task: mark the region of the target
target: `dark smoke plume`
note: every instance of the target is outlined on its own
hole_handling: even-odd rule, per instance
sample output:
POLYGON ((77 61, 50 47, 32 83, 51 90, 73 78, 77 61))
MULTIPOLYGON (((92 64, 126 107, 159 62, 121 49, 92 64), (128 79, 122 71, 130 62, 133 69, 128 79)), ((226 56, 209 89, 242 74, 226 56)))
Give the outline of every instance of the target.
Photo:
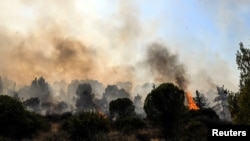
POLYGON ((148 48, 147 53, 146 64, 148 64, 150 68, 152 74, 153 74, 155 81, 160 82, 173 82, 177 84, 180 88, 185 89, 187 88, 188 81, 184 67, 184 65, 179 62, 178 57, 177 55, 171 53, 167 48, 167 47, 159 43, 152 43, 148 48))

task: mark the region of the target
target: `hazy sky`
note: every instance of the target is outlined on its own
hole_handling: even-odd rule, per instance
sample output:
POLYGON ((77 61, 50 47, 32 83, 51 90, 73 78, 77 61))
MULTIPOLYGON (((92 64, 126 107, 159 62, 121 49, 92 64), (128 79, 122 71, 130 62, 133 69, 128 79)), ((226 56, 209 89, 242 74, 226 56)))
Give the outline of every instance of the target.
POLYGON ((8 1, 0 1, 0 75, 8 78, 14 81, 18 84, 28 84, 36 77, 44 76, 49 81, 57 81, 64 80, 69 81, 73 79, 95 79, 105 83, 114 83, 120 81, 130 81, 134 83, 155 82, 149 69, 143 65, 143 62, 148 46, 155 42, 161 44, 168 49, 171 53, 176 55, 180 63, 184 66, 189 83, 188 86, 190 90, 201 89, 205 90, 215 86, 224 86, 230 90, 237 91, 239 75, 235 59, 235 55, 241 41, 249 48, 250 18, 250 1, 246 0, 128 0, 90 0, 55 0, 51 1, 47 0, 10 0, 8 1))

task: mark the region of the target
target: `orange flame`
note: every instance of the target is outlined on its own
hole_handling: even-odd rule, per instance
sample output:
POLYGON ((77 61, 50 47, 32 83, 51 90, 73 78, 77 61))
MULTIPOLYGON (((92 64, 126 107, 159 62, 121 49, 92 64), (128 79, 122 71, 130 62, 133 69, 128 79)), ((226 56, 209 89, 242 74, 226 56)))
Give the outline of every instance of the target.
POLYGON ((199 108, 194 101, 192 97, 190 92, 188 90, 186 93, 187 103, 188 101, 188 106, 190 110, 199 110, 199 108))

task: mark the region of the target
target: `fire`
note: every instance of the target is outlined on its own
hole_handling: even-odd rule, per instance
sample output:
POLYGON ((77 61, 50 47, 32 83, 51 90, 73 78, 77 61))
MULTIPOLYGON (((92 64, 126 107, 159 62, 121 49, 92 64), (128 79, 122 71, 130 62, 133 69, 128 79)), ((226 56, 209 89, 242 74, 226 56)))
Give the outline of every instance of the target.
POLYGON ((186 93, 187 103, 188 101, 188 106, 190 110, 198 110, 199 108, 194 101, 192 97, 190 92, 188 90, 186 93))

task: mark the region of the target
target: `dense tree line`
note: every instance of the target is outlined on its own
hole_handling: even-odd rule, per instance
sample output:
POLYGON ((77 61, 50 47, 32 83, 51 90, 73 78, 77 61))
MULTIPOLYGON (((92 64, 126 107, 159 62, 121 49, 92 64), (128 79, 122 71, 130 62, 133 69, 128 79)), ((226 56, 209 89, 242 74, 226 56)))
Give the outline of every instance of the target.
MULTIPOLYGON (((183 138, 193 138, 194 141, 198 137, 203 137, 206 132, 206 126, 211 123, 217 123, 219 119, 215 112, 211 109, 203 108, 200 110, 189 110, 187 106, 184 103, 184 91, 178 87, 171 83, 164 83, 155 88, 146 97, 143 108, 144 108, 146 115, 145 119, 139 116, 135 113, 135 103, 129 98, 120 98, 110 101, 109 106, 109 113, 107 114, 103 113, 97 109, 93 111, 91 107, 84 110, 80 110, 75 113, 64 114, 43 116, 28 110, 24 105, 39 105, 39 99, 34 98, 34 99, 22 102, 15 98, 1 94, 0 101, 0 107, 1 137, 15 140, 19 140, 25 138, 34 138, 38 131, 48 129, 50 124, 55 123, 59 124, 60 128, 58 129, 60 134, 54 138, 61 136, 62 140, 80 140, 78 141, 91 140, 95 141, 105 137, 107 141, 110 137, 107 136, 108 132, 112 132, 116 131, 124 135, 130 135, 142 129, 153 128, 161 129, 158 137, 169 139, 179 140, 183 138), (194 126, 199 128, 204 132, 194 134, 195 129, 194 126)), ((91 100, 87 102, 90 102, 93 100, 91 96, 91 86, 87 85, 79 85, 77 92, 80 98, 78 102, 82 101, 91 100)), ((138 134, 138 139, 149 140, 151 136, 138 134)))

